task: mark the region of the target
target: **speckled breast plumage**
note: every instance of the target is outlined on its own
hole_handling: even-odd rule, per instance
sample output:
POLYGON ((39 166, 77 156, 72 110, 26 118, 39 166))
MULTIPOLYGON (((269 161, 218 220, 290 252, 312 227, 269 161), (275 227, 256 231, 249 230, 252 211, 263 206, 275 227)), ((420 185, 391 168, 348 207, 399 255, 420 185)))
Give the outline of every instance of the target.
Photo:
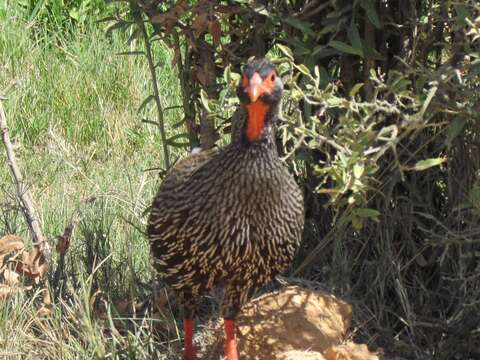
POLYGON ((266 140, 249 146, 234 143, 203 158, 181 164, 165 179, 153 204, 148 229, 154 266, 161 278, 174 289, 189 294, 198 294, 217 285, 234 286, 244 290, 257 288, 271 281, 275 275, 286 270, 292 260, 301 238, 304 220, 303 197, 300 189, 279 159, 273 144, 266 140))

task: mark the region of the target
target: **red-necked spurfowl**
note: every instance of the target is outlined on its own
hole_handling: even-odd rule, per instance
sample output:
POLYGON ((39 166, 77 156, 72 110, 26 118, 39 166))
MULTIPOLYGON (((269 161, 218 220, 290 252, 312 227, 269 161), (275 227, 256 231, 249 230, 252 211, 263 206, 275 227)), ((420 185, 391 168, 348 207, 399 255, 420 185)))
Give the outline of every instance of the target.
POLYGON ((192 360, 197 358, 192 341, 195 306, 201 295, 216 286, 226 287, 222 310, 226 335, 225 350, 228 360, 238 360, 235 336, 235 317, 243 303, 247 301, 254 291, 271 282, 275 276, 289 267, 301 239, 304 222, 304 209, 302 192, 279 158, 276 147, 274 129, 279 117, 279 107, 283 89, 282 81, 273 65, 262 58, 249 61, 242 69, 242 76, 237 92, 245 112, 244 124, 237 125, 238 133, 233 135, 231 144, 218 151, 210 151, 194 154, 177 164, 163 182, 153 203, 148 229, 154 266, 162 280, 178 292, 184 305, 185 359, 192 360))

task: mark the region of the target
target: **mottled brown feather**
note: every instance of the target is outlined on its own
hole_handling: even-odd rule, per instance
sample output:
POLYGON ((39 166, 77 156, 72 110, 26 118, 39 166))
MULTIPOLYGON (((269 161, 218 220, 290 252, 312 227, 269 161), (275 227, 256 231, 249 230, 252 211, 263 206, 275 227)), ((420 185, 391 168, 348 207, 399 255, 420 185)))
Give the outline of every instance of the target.
POLYGON ((226 286, 223 315, 228 318, 234 317, 242 304, 259 288, 272 281, 275 276, 288 268, 301 240, 304 221, 303 194, 279 158, 275 145, 273 128, 279 110, 275 108, 270 113, 262 138, 256 142, 246 143, 242 133, 245 124, 235 124, 231 144, 219 150, 210 150, 191 155, 178 163, 163 182, 153 203, 148 229, 154 266, 160 278, 183 295, 187 316, 191 316, 198 296, 215 286, 226 286))

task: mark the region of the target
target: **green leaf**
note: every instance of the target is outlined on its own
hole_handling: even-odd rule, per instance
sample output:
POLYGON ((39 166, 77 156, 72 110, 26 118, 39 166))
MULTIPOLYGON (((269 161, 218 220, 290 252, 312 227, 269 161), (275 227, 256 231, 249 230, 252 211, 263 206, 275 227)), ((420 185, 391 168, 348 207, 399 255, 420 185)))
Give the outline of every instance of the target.
POLYGON ((457 118, 450 123, 447 129, 446 138, 445 142, 447 146, 450 146, 452 142, 457 136, 461 134, 466 124, 466 120, 464 119, 459 119, 457 118))
POLYGON ((355 216, 353 216, 352 219, 352 223, 353 227, 357 230, 361 230, 363 227, 363 219, 359 217, 355 216))
POLYGON ((427 159, 419 161, 418 161, 412 169, 412 170, 417 171, 422 171, 432 167, 437 166, 441 164, 446 161, 446 158, 429 158, 431 159, 427 159))
POLYGON ((454 8, 457 15, 456 19, 458 23, 456 27, 459 28, 463 27, 467 25, 466 19, 469 18, 473 19, 474 18, 470 12, 468 7, 465 5, 455 4, 457 5, 453 5, 454 8))
POLYGON ((300 65, 294 65, 296 69, 297 69, 302 73, 307 76, 311 75, 309 70, 308 67, 303 64, 298 64, 300 65))
POLYGON ((378 60, 382 61, 385 60, 384 56, 380 54, 377 50, 364 44, 363 47, 363 49, 364 57, 368 59, 378 60))
POLYGON ((118 30, 124 30, 131 24, 125 21, 121 20, 108 27, 105 31, 107 36, 110 36, 113 31, 118 30))
POLYGON ((363 175, 364 171, 364 166, 365 165, 356 163, 353 168, 353 173, 355 178, 358 179, 363 175))
POLYGON ((211 112, 212 111, 209 103, 208 96, 204 90, 202 89, 200 92, 200 96, 201 102, 205 109, 209 112, 211 112))
POLYGON ((141 120, 143 121, 141 122, 148 124, 153 125, 158 127, 160 125, 156 122, 145 118, 141 120))
POLYGON ((178 134, 171 137, 166 140, 167 144, 174 147, 185 147, 189 145, 189 138, 187 134, 181 133, 183 134, 178 134), (176 140, 180 140, 181 139, 185 139, 188 141, 180 142, 176 140))
POLYGON ((80 14, 77 8, 73 8, 69 10, 69 16, 74 20, 78 22, 80 19, 80 14))
POLYGON ((284 39, 285 43, 287 43, 283 46, 288 45, 289 49, 294 49, 295 51, 294 53, 297 55, 308 55, 312 52, 312 48, 308 46, 307 45, 306 43, 295 38, 288 38, 284 39))
POLYGON ((229 84, 231 79, 231 66, 230 64, 225 67, 223 76, 226 83, 229 84))
POLYGON ((364 83, 356 83, 352 88, 349 93, 349 96, 353 98, 360 90, 363 87, 364 83))
POLYGON ((154 95, 150 95, 142 102, 137 111, 137 113, 139 113, 146 107, 148 103, 155 99, 155 97, 154 95))
POLYGON ((343 42, 337 41, 338 40, 333 40, 328 44, 332 47, 341 52, 350 54, 355 55, 362 56, 361 52, 360 52, 351 46, 343 42))
POLYGON ((326 57, 330 57, 338 54, 336 50, 332 48, 328 48, 325 46, 318 46, 314 48, 310 55, 314 58, 317 59, 321 59, 326 57))
POLYGON ((364 57, 364 52, 363 48, 362 43, 358 29, 355 23, 352 21, 348 29, 347 34, 349 40, 352 45, 353 48, 364 57))
POLYGON ((276 44, 276 45, 281 52, 291 60, 295 59, 294 58, 292 50, 286 46, 281 44, 276 44))
POLYGON ((361 0, 360 4, 361 6, 365 11, 370 22, 378 29, 382 27, 378 14, 374 6, 374 2, 371 0, 361 0))
POLYGON ((39 0, 36 4, 30 15, 28 19, 28 23, 29 22, 33 21, 43 7, 45 0, 39 0))
POLYGON ((179 121, 173 124, 172 127, 173 129, 177 129, 181 127, 185 124, 186 120, 185 118, 184 118, 179 121))
POLYGON ((430 103, 436 93, 438 89, 438 86, 432 86, 429 90, 427 94, 427 96, 421 107, 420 111, 416 114, 414 115, 416 116, 420 119, 422 118, 430 103))
POLYGON ((307 22, 305 22, 293 17, 288 17, 284 19, 281 20, 285 23, 297 29, 302 31, 302 33, 311 37, 315 37, 316 33, 311 29, 311 24, 307 22))
POLYGON ((320 85, 322 86, 328 84, 332 79, 328 71, 322 66, 320 66, 320 85))
POLYGON ((253 4, 251 8, 256 13, 267 17, 271 17, 271 15, 269 11, 267 9, 265 5, 261 4, 253 4))
POLYGON ((358 217, 363 218, 377 219, 380 215, 380 213, 378 210, 370 208, 357 208, 353 210, 353 214, 358 217))
POLYGON ((117 17, 113 16, 109 16, 102 18, 98 20, 96 20, 96 23, 100 23, 110 21, 117 20, 117 17))

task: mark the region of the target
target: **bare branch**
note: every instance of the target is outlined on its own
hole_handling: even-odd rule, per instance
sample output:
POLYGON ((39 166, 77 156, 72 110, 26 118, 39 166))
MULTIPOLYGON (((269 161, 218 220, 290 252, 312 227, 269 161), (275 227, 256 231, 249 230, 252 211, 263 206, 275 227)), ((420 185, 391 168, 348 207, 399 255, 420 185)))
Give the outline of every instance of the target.
POLYGON ((6 149, 7 161, 13 178, 15 182, 17 195, 22 207, 22 210, 32 235, 35 247, 37 247, 47 264, 50 263, 51 255, 50 248, 42 233, 41 226, 35 211, 31 194, 24 180, 16 159, 13 147, 11 142, 7 125, 7 121, 2 102, 3 97, 0 97, 0 130, 2 135, 2 139, 6 149))

